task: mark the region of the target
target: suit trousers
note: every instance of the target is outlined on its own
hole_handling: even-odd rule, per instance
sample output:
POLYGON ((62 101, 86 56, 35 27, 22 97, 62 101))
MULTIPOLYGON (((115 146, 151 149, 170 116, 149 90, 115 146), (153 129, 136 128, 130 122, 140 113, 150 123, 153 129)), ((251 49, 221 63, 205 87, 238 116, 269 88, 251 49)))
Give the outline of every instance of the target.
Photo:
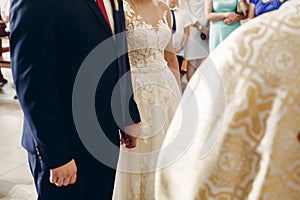
POLYGON ((50 170, 45 168, 42 160, 35 154, 29 152, 28 155, 29 163, 31 172, 34 178, 36 188, 38 196, 38 200, 104 200, 111 200, 112 196, 113 189, 115 176, 115 169, 110 168, 93 158, 85 159, 75 159, 77 167, 77 180, 75 184, 71 185, 58 187, 49 181, 50 174, 50 170))

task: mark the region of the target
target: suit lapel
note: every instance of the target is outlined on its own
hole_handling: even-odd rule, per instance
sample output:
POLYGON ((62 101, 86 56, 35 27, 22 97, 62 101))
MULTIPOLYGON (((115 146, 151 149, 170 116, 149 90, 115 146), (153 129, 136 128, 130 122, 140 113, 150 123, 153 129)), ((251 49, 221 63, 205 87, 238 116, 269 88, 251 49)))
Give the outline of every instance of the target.
POLYGON ((111 29, 107 23, 102 13, 97 4, 94 0, 85 0, 85 1, 96 16, 99 19, 106 29, 106 30, 110 32, 112 36, 112 32, 111 29))
POLYGON ((116 10, 115 0, 114 2, 114 0, 110 0, 113 10, 113 14, 114 22, 115 34, 117 34, 123 31, 121 30, 120 29, 120 19, 122 19, 125 17, 121 15, 123 14, 122 12, 123 10, 121 9, 120 11, 120 3, 122 3, 122 0, 121 2, 118 0, 117 1, 118 5, 116 6, 118 6, 118 10, 116 10))
POLYGON ((113 16, 114 16, 115 26, 115 34, 120 33, 126 30, 125 27, 124 11, 123 8, 123 2, 119 0, 117 0, 118 6, 117 4, 118 10, 117 12, 115 9, 116 7, 115 2, 114 0, 110 0, 112 5, 114 9, 113 16))

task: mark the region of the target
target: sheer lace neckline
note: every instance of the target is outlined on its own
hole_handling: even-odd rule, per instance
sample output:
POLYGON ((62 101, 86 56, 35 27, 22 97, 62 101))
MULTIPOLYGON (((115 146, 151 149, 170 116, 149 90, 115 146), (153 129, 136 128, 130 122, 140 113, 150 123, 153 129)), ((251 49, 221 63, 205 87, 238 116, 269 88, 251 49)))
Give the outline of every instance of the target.
POLYGON ((148 28, 155 30, 159 29, 163 24, 168 26, 169 28, 166 17, 167 11, 164 11, 162 18, 158 19, 158 20, 154 26, 152 23, 148 23, 139 13, 138 11, 133 8, 129 2, 126 1, 128 0, 124 0, 124 5, 128 8, 129 16, 133 17, 135 21, 141 22, 138 24, 146 26, 148 28))

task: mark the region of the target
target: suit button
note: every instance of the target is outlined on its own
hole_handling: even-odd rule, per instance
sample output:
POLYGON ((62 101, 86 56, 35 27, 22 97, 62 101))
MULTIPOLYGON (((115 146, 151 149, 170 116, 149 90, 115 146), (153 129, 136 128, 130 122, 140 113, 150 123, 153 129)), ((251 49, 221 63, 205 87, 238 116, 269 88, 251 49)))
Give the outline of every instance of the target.
POLYGON ((38 156, 40 156, 40 153, 38 148, 36 147, 35 149, 38 156))
POLYGON ((42 158, 39 151, 38 147, 35 148, 36 152, 37 155, 39 160, 42 161, 42 158))

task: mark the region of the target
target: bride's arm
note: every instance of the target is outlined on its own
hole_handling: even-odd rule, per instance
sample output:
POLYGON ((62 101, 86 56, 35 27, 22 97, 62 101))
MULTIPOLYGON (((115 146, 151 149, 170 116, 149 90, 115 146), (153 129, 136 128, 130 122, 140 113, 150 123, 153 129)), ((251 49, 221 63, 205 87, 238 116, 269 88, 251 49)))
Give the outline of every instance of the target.
MULTIPOLYGON (((172 38, 172 36, 164 52, 164 57, 168 64, 168 66, 174 74, 176 79, 178 83, 178 85, 181 91, 181 85, 179 69, 178 61, 174 50, 172 38)), ((164 11, 167 11, 167 21, 170 28, 171 30, 172 25, 170 11, 168 7, 164 4, 162 6, 164 11)))
POLYGON ((166 49, 165 50, 164 55, 166 62, 167 60, 168 66, 171 70, 175 76, 176 79, 178 83, 179 88, 181 89, 181 85, 179 69, 178 61, 176 56, 174 52, 174 47, 173 49, 172 40, 168 45, 166 49))

